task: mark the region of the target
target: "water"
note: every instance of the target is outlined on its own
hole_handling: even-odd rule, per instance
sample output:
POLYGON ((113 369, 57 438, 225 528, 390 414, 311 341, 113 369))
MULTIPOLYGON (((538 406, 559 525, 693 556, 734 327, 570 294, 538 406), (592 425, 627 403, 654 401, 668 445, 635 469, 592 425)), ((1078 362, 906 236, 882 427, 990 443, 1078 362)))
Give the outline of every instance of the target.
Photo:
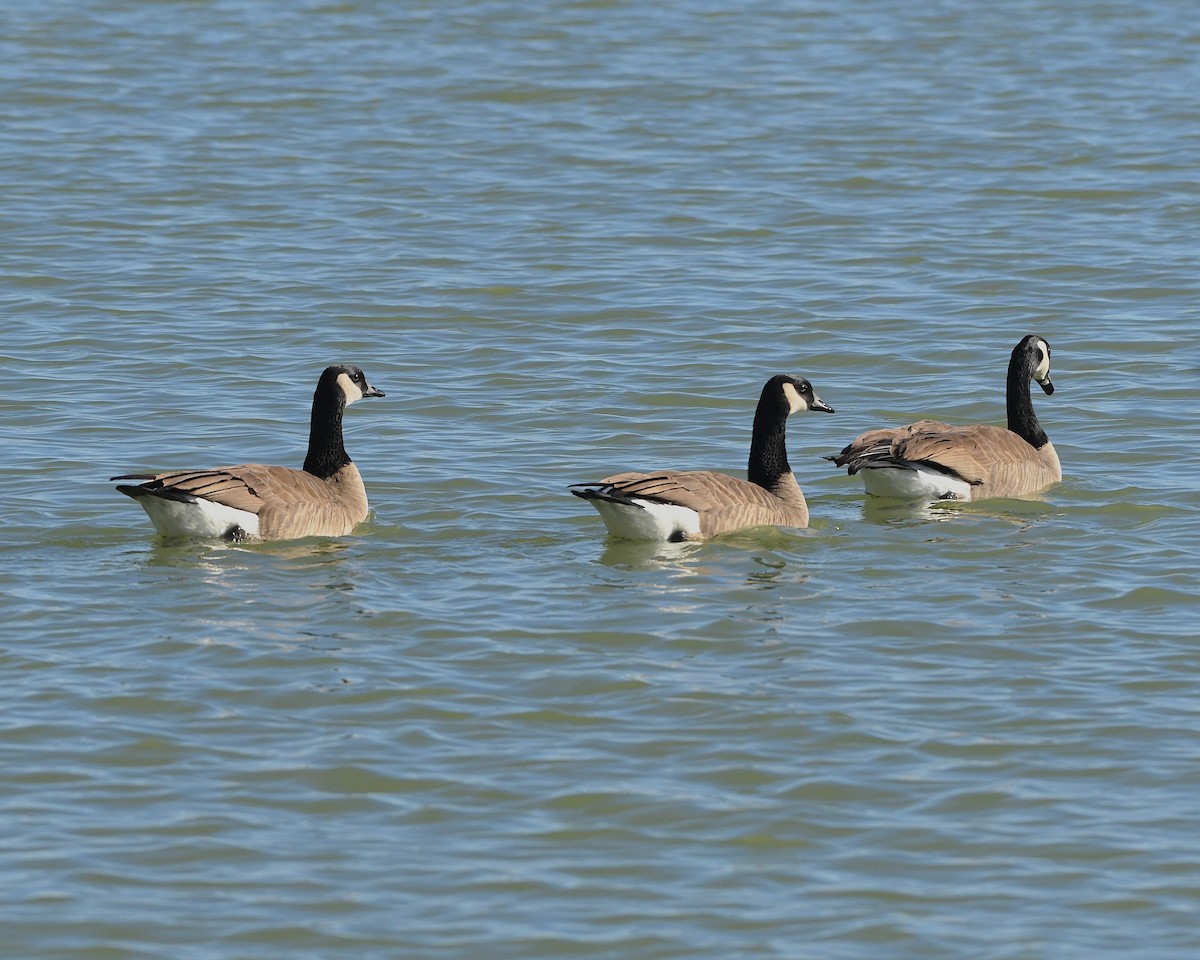
POLYGON ((1065 3, 620 4, 144 3, 102 1, 16 6, 0 15, 4 485, 0 593, 4 598, 0 883, 6 952, 23 958, 570 957, 607 958, 1184 958, 1197 954, 1197 466, 1197 39, 1189 4, 1065 3), (156 540, 143 513, 104 482, 116 472, 254 460, 300 464, 315 376, 337 360, 357 361, 387 394, 347 413, 347 446, 365 475, 375 514, 352 538, 237 548, 156 540), (866 427, 931 415, 960 422, 1001 420, 1007 352, 1028 331, 1050 339, 1057 393, 1035 401, 1067 476, 1041 499, 919 509, 872 501, 820 458, 866 427), (630 467, 743 468, 757 391, 779 371, 806 375, 838 414, 791 424, 791 456, 814 516, 808 532, 757 531, 708 545, 606 543, 598 517, 564 486, 630 467))

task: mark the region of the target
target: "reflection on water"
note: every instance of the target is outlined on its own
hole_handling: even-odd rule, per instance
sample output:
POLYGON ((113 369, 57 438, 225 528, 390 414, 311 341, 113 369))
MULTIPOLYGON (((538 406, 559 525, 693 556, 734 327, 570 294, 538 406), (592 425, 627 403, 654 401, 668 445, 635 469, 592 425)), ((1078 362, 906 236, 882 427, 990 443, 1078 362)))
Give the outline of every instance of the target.
POLYGON ((238 626, 217 626, 217 638, 233 635, 245 624, 253 624, 260 635, 274 640, 297 641, 306 635, 303 624, 307 618, 352 622, 361 615, 360 602, 353 598, 367 580, 367 570, 353 541, 318 539, 233 545, 218 541, 202 541, 153 537, 148 549, 132 562, 140 571, 140 588, 163 604, 179 591, 203 590, 220 601, 216 610, 179 604, 171 629, 186 620, 238 626))
POLYGON ((350 546, 346 541, 321 538, 314 538, 286 541, 231 543, 216 539, 206 540, 152 535, 151 548, 142 561, 145 566, 190 567, 207 564, 228 571, 251 568, 254 557, 272 557, 289 561, 311 561, 322 563, 334 561, 346 553, 350 546))
POLYGON ((607 566, 631 570, 645 570, 672 567, 684 574, 697 572, 684 562, 696 558, 701 554, 704 544, 690 541, 681 542, 637 541, 606 538, 603 551, 596 561, 607 566))
POLYGON ((809 584, 819 563, 809 558, 817 542, 785 530, 765 528, 705 542, 662 543, 609 540, 597 562, 611 571, 604 584, 631 590, 653 605, 654 611, 669 618, 699 617, 701 621, 710 621, 715 611, 722 611, 717 621, 725 626, 714 628, 718 635, 744 633, 746 623, 771 624, 792 619, 796 600, 814 594, 809 584))
POLYGON ((918 521, 944 522, 953 518, 963 507, 963 501, 926 501, 879 497, 864 495, 862 506, 862 516, 867 522, 877 524, 891 524, 918 521))
POLYGON ((1025 497, 978 501, 943 500, 939 501, 908 500, 865 495, 862 504, 862 517, 867 522, 881 525, 911 522, 945 522, 965 516, 990 517, 1024 525, 1046 516, 1056 510, 1042 494, 1025 497))
POLYGON ((644 569, 699 559, 730 549, 747 550, 790 550, 803 549, 809 532, 790 528, 762 527, 737 532, 708 541, 665 542, 661 541, 635 541, 606 537, 604 551, 597 561, 609 566, 644 569))

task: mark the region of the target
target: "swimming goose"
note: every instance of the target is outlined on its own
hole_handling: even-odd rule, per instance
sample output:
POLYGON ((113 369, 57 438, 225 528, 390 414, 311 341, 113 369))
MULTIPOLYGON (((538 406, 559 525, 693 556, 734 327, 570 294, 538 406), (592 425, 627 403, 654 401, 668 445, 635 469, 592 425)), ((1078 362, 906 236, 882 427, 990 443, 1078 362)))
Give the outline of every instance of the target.
POLYGON ((985 424, 954 426, 927 419, 896 428, 884 428, 865 432, 828 460, 862 477, 867 494, 908 498, 977 500, 995 497, 1018 497, 1036 492, 1062 479, 1061 465, 1055 449, 1040 424, 1031 402, 1030 381, 1034 379, 1048 396, 1055 391, 1050 375, 1050 346, 1044 338, 1028 334, 1013 348, 1007 374, 1007 429, 985 424))
POLYGON ((314 536, 344 536, 368 515, 366 493, 359 471, 344 450, 342 424, 344 407, 364 397, 381 397, 385 394, 368 383, 361 368, 336 364, 323 370, 313 397, 308 451, 302 471, 287 467, 248 464, 203 470, 117 476, 114 481, 137 480, 139 484, 119 484, 116 489, 140 502, 159 533, 167 536, 222 537, 231 540, 278 540, 314 536))
POLYGON ((590 501, 600 514, 610 534, 625 539, 681 541, 706 539, 741 529, 768 525, 806 528, 809 517, 806 501, 789 465, 786 450, 786 421, 789 414, 810 411, 833 413, 833 409, 816 397, 808 380, 779 374, 765 384, 755 413, 748 466, 748 481, 717 472, 664 470, 650 473, 621 473, 596 482, 569 485, 573 494, 590 501))

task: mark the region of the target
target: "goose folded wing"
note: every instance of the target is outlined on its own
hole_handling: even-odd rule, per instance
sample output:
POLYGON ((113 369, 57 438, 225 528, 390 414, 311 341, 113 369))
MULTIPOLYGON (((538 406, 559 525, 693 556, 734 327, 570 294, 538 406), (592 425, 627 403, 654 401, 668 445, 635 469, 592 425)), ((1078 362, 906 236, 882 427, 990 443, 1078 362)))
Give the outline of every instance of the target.
POLYGON ((858 436, 837 454, 826 458, 840 466, 849 466, 851 475, 856 473, 865 463, 882 458, 895 459, 897 445, 915 436, 931 434, 953 429, 949 424, 928 419, 901 426, 872 429, 858 436))
POLYGON ((736 506, 756 505, 766 508, 777 507, 778 501, 774 495, 756 484, 729 475, 708 471, 665 471, 651 474, 634 473, 618 474, 603 481, 625 496, 646 498, 679 505, 700 512, 715 510, 736 506))
POLYGON ((157 475, 144 486, 158 495, 178 497, 192 497, 218 503, 231 508, 257 514, 264 504, 258 490, 265 486, 266 474, 274 468, 255 465, 194 471, 181 471, 157 475))
POLYGON ((988 425, 974 425, 944 429, 940 431, 917 433, 896 443, 894 447, 894 456, 913 462, 926 462, 957 475, 972 484, 978 485, 988 480, 998 468, 1028 459, 1032 451, 1030 445, 1018 435, 1004 428, 988 425))

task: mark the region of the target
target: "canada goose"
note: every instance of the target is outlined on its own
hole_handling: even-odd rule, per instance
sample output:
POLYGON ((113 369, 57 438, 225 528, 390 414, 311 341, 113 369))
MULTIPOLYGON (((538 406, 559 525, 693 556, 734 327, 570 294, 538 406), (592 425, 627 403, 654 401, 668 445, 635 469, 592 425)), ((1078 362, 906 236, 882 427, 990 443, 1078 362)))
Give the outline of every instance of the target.
POLYGON ((748 465, 748 480, 710 471, 661 471, 650 473, 621 473, 596 482, 572 484, 570 492, 593 503, 613 536, 638 540, 701 540, 744 528, 767 525, 801 527, 808 526, 808 506, 788 463, 786 448, 786 421, 789 414, 807 411, 834 413, 833 409, 816 397, 808 380, 779 374, 765 384, 755 413, 748 465))
POLYGON ((119 484, 116 489, 140 502, 160 534, 171 536, 222 537, 236 542, 245 539, 278 540, 312 536, 344 536, 368 515, 366 493, 359 471, 344 450, 342 424, 344 407, 364 397, 383 397, 385 393, 369 385, 361 368, 336 364, 325 368, 314 391, 308 451, 302 471, 287 467, 248 464, 200 470, 118 476, 111 479, 143 481, 137 485, 119 484))
POLYGON ((1050 376, 1050 346, 1044 338, 1028 334, 1013 348, 1007 374, 1007 429, 985 424, 954 426, 927 419, 897 428, 883 428, 865 432, 835 455, 825 458, 848 469, 848 475, 861 474, 866 491, 873 495, 910 498, 977 500, 995 497, 1017 497, 1033 493, 1063 478, 1057 453, 1040 424, 1032 404, 1029 382, 1035 379, 1048 396, 1055 391, 1050 376))

